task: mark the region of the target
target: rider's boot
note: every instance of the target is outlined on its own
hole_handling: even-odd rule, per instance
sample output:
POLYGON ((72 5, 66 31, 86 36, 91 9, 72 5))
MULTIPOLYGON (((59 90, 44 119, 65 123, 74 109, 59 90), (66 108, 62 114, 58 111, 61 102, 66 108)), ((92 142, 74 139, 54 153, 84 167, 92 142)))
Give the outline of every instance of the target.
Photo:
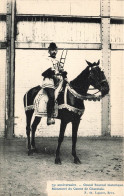
POLYGON ((53 119, 54 109, 54 101, 49 100, 47 106, 47 125, 55 124, 55 120, 53 119))
MULTIPOLYGON (((55 121, 53 117, 53 112, 52 112, 48 110, 47 111, 47 125, 55 124, 55 121)), ((54 109, 54 108, 53 107, 53 109, 54 109)))
POLYGON ((54 91, 56 90, 48 88, 46 89, 45 89, 47 93, 48 97, 47 110, 47 125, 55 124, 55 120, 53 119, 51 118, 53 118, 54 108, 55 102, 54 104, 55 100, 54 91))
POLYGON ((53 118, 49 118, 48 116, 47 121, 47 125, 55 124, 55 120, 53 118))

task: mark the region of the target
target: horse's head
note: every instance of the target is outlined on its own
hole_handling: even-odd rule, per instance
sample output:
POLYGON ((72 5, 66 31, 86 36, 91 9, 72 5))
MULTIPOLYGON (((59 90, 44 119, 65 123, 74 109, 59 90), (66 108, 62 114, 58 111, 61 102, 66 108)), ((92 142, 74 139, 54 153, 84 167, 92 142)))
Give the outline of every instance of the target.
POLYGON ((96 63, 94 62, 95 63, 91 63, 87 61, 86 61, 89 66, 89 70, 90 72, 89 77, 89 81, 90 85, 91 85, 96 89, 98 89, 101 93, 103 98, 107 93, 108 95, 109 90, 109 86, 106 78, 104 73, 99 66, 100 60, 96 63))

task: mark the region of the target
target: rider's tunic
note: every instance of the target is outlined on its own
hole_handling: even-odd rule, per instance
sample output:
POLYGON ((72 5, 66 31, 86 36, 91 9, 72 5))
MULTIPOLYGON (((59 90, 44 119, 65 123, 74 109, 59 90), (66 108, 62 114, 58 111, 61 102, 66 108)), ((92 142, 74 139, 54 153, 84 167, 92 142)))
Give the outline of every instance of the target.
MULTIPOLYGON (((55 57, 55 59, 50 57, 49 55, 49 57, 45 59, 42 70, 42 73, 48 69, 50 68, 55 71, 55 74, 58 74, 59 72, 60 67, 59 62, 55 57)), ((42 79, 41 84, 42 88, 51 88, 55 89, 56 88, 55 85, 53 78, 43 78, 42 76, 42 79)))

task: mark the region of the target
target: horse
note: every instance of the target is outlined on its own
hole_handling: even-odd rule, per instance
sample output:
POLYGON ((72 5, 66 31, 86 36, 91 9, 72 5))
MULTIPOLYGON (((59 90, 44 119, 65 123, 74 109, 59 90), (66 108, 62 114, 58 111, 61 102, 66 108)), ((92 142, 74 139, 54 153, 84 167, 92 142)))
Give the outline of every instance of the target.
MULTIPOLYGON (((76 78, 69 82, 65 79, 63 83, 63 87, 59 94, 57 99, 58 107, 58 114, 57 118, 61 120, 60 126, 60 130, 58 139, 58 143, 56 151, 55 160, 55 164, 61 164, 60 153, 60 148, 64 138, 64 135, 67 124, 71 122, 72 124, 72 155, 74 159, 74 163, 76 164, 80 164, 81 162, 77 155, 76 150, 77 135, 78 129, 80 122, 81 116, 83 115, 85 108, 84 104, 84 100, 92 100, 94 101, 102 99, 103 97, 109 93, 109 85, 103 71, 100 67, 99 65, 100 61, 92 63, 87 61, 86 61, 88 65, 76 78), (90 85, 92 85, 94 89, 98 89, 98 90, 101 94, 97 96, 97 94, 87 94, 90 85)), ((35 134, 37 127, 41 120, 42 116, 35 116, 33 121, 31 125, 31 121, 34 111, 35 113, 34 102, 35 98, 38 93, 41 89, 43 87, 39 86, 37 86, 32 88, 24 95, 24 108, 25 106, 25 109, 28 102, 28 106, 25 111, 26 117, 26 130, 28 145, 28 155, 32 154, 32 150, 35 151, 37 150, 35 144, 35 134), (31 138, 30 140, 30 132, 32 133, 31 138)))

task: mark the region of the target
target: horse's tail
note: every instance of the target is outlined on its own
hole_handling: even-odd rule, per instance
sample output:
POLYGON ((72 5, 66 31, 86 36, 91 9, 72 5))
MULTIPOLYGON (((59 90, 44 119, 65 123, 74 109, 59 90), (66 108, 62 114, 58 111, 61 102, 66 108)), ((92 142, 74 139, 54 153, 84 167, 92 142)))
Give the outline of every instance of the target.
POLYGON ((24 107, 26 107, 27 99, 27 93, 26 93, 23 98, 24 107))
POLYGON ((23 100, 25 111, 34 109, 34 105, 33 105, 35 97, 36 97, 37 93, 41 90, 41 86, 40 85, 32 88, 24 95, 23 100))

